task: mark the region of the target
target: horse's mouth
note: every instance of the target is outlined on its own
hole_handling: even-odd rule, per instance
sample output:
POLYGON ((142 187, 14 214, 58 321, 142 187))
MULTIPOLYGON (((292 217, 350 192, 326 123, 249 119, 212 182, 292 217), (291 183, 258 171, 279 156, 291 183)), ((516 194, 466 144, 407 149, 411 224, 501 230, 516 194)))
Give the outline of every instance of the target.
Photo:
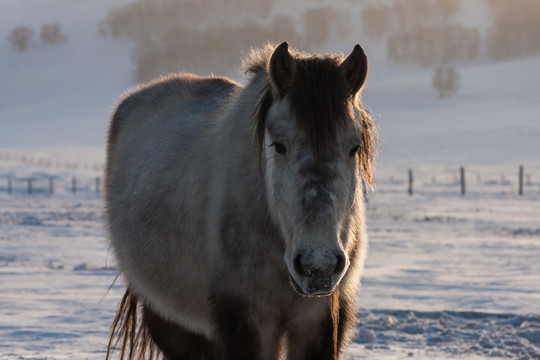
POLYGON ((318 286, 313 286, 319 282, 316 280, 312 281, 309 287, 309 292, 304 291, 291 274, 289 274, 289 278, 291 285, 296 292, 300 295, 304 297, 323 297, 328 296, 332 294, 335 288, 329 289, 331 290, 322 289, 318 286))

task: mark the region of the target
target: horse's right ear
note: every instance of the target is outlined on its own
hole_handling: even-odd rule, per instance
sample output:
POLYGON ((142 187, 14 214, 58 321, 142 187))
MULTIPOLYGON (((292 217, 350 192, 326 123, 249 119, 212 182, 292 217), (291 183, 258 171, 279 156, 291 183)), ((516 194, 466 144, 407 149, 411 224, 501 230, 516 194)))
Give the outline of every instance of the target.
POLYGON ((294 59, 288 51, 288 43, 283 41, 274 51, 270 59, 269 68, 269 72, 272 90, 273 95, 275 99, 279 99, 285 95, 292 85, 296 74, 296 63, 294 59))

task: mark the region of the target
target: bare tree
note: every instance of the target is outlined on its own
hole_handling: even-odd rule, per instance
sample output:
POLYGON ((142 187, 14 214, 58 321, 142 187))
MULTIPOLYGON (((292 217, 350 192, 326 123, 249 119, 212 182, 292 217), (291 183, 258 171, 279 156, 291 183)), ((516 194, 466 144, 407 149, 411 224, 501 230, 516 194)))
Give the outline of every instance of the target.
POLYGON ((17 50, 22 51, 26 50, 32 37, 34 32, 31 28, 24 26, 20 26, 13 29, 8 36, 8 40, 17 50))
POLYGON ((448 97, 457 92, 459 88, 459 81, 460 77, 458 72, 452 67, 438 67, 435 71, 433 75, 432 85, 436 90, 441 98, 448 97))
POLYGON ((60 25, 56 23, 46 24, 42 26, 41 31, 41 41, 47 44, 53 45, 59 42, 67 40, 67 36, 63 33, 60 25))

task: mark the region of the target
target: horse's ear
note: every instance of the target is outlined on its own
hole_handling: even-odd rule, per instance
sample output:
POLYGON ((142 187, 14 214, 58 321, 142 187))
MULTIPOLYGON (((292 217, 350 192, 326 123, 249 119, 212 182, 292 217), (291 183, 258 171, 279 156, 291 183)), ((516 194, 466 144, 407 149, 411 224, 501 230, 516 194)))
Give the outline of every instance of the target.
POLYGON ((285 95, 292 85, 296 74, 296 63, 294 59, 288 51, 288 43, 283 41, 274 51, 270 59, 269 69, 272 91, 275 99, 279 99, 285 95))
POLYGON ((343 62, 340 67, 343 75, 347 83, 348 89, 349 94, 353 96, 361 89, 365 81, 367 76, 368 66, 368 62, 367 57, 364 51, 361 46, 357 44, 354 48, 352 52, 343 62))

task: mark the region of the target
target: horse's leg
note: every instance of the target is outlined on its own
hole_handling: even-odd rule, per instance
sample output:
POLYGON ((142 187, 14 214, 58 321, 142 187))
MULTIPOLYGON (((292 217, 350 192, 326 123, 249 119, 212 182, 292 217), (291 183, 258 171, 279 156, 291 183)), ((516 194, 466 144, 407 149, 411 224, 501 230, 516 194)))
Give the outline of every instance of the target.
POLYGON ((220 355, 219 359, 228 360, 257 360, 262 358, 261 351, 261 337, 258 329, 251 319, 248 304, 236 297, 224 294, 221 294, 213 296, 214 316, 217 327, 218 343, 219 341, 218 350, 220 355))
POLYGON ((296 324, 287 329, 287 345, 288 355, 287 359, 292 360, 335 360, 334 333, 332 317, 329 311, 328 313, 321 317, 321 321, 301 324, 296 324))
POLYGON ((287 329, 288 360, 335 360, 342 359, 345 346, 347 345, 352 329, 356 323, 353 308, 349 302, 343 299, 338 300, 339 296, 336 291, 332 297, 331 305, 319 319, 318 321, 310 321, 306 323, 300 323, 287 329))
POLYGON ((162 318, 146 306, 144 306, 144 322, 155 344, 162 352, 168 360, 209 360, 214 359, 212 344, 206 338, 201 335, 195 334, 188 331, 179 325, 166 320, 162 318))

